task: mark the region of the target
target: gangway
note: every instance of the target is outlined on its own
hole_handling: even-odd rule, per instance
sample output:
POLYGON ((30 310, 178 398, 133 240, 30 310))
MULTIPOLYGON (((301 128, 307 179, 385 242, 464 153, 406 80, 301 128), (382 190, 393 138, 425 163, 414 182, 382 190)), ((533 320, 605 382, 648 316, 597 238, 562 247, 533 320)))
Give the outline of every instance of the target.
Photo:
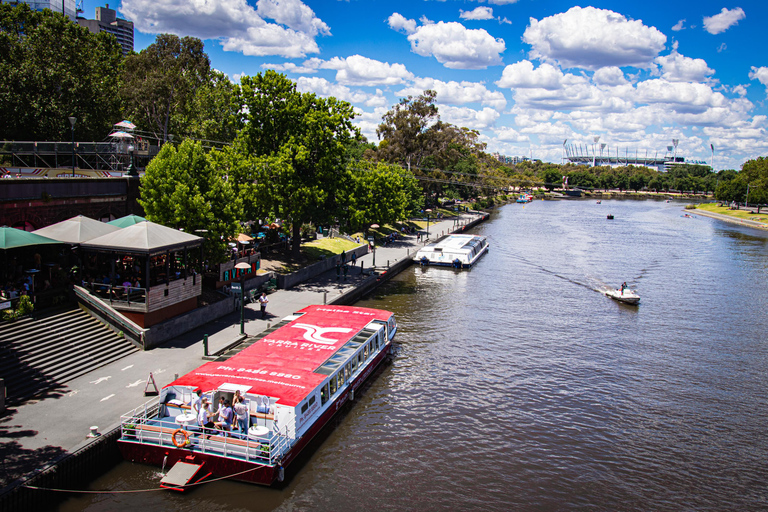
POLYGON ((204 470, 205 462, 198 463, 193 461, 187 462, 180 460, 173 466, 163 478, 160 483, 160 487, 177 491, 182 492, 186 490, 188 485, 197 483, 212 475, 204 470))

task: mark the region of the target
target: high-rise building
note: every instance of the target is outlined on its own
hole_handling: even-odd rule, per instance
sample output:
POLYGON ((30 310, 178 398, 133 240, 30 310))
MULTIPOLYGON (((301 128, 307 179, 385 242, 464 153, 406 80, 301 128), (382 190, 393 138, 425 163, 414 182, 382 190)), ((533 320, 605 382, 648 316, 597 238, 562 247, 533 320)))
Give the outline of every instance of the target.
POLYGON ((96 7, 95 12, 95 19, 91 20, 83 18, 78 18, 77 21, 80 25, 86 27, 93 33, 98 33, 104 31, 115 35, 123 50, 123 54, 126 55, 134 50, 134 26, 133 22, 121 18, 117 18, 115 10, 109 8, 109 3, 104 7, 96 7))
POLYGON ((17 0, 6 3, 16 4, 19 3, 25 3, 29 5, 32 10, 41 11, 47 8, 59 13, 64 12, 73 22, 76 18, 77 14, 76 0, 17 0))

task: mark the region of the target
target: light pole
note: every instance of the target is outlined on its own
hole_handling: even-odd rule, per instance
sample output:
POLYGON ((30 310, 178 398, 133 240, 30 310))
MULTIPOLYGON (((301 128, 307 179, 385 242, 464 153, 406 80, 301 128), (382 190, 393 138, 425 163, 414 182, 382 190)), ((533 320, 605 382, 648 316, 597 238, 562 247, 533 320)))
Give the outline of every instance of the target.
POLYGON ((239 270, 241 298, 240 305, 240 327, 241 325, 240 333, 241 335, 245 334, 244 327, 244 280, 243 278, 245 271, 251 268, 249 264, 244 262, 240 262, 234 267, 239 270))
POLYGON ((72 141, 72 177, 75 177, 75 162, 76 164, 75 155, 75 148, 74 129, 77 118, 73 116, 71 116, 68 118, 71 125, 72 141))
POLYGON ((430 209, 426 209, 427 217, 427 230, 426 239, 429 239, 429 229, 430 213, 433 211, 430 209))

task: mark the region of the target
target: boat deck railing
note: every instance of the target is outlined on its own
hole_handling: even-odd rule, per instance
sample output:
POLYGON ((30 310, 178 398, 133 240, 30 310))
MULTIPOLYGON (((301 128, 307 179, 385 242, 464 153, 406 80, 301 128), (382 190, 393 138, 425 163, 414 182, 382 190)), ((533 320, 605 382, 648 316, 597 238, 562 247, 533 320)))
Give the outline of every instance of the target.
POLYGON ((196 425, 178 425, 172 416, 159 417, 160 407, 159 398, 155 398, 121 417, 121 440, 155 446, 164 446, 185 449, 195 452, 209 454, 266 465, 277 465, 291 446, 292 440, 281 432, 269 432, 262 436, 252 436, 215 429, 205 429, 196 425))

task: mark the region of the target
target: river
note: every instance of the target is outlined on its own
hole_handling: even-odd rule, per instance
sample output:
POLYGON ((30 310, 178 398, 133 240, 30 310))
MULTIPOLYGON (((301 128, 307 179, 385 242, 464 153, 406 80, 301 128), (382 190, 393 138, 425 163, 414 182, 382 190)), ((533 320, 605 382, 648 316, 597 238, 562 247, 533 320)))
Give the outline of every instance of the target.
POLYGON ((427 510, 767 510, 768 450, 766 392, 768 388, 768 234, 701 217, 685 218, 682 202, 573 200, 504 205, 473 232, 489 237, 492 250, 470 271, 411 267, 359 305, 393 310, 398 317, 397 354, 316 447, 282 490, 219 481, 185 494, 157 490, 159 469, 125 462, 91 484, 90 489, 154 490, 141 493, 79 496, 66 501, 59 510, 219 511, 224 510, 292 511, 427 510), (642 298, 640 306, 618 304, 600 293, 608 284, 616 287, 625 280, 642 298))

